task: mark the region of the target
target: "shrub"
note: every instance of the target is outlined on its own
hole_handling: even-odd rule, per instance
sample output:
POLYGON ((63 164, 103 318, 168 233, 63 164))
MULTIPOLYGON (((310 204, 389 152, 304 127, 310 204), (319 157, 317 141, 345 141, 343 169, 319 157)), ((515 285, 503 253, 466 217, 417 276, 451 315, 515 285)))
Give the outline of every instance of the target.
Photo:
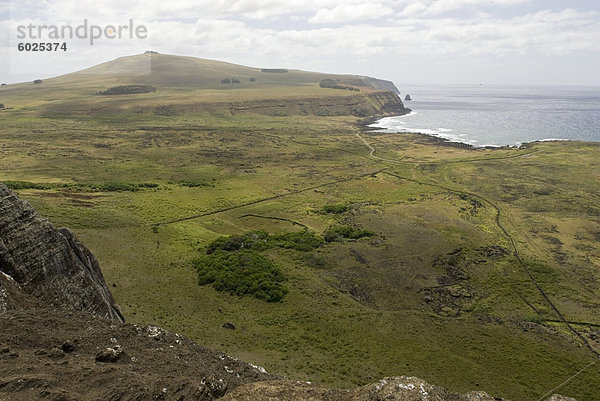
POLYGON ((543 318, 540 314, 536 313, 530 313, 525 317, 526 321, 538 324, 542 324, 543 322, 543 318))
POLYGON ((232 77, 231 82, 232 83, 241 83, 240 80, 236 79, 233 79, 232 77))
POLYGON ((96 192, 107 192, 124 191, 135 192, 147 188, 156 188, 160 186, 155 183, 137 183, 115 182, 103 183, 97 184, 77 183, 45 184, 22 181, 6 181, 5 184, 12 189, 40 189, 44 190, 49 189, 55 189, 78 190, 96 192))
POLYGON ((4 109, 5 108, 4 104, 0 103, 0 109, 4 109))
POLYGON ((369 237, 375 234, 371 231, 362 229, 349 225, 341 225, 339 226, 333 226, 324 232, 323 237, 326 242, 333 242, 340 241, 344 239, 359 239, 365 237, 369 237))
POLYGON ((324 256, 313 253, 308 253, 304 255, 303 254, 302 261, 305 263, 309 266, 315 268, 322 268, 326 267, 327 263, 327 259, 324 256))
POLYGON ((241 235, 234 235, 226 237, 220 237, 213 241, 207 246, 206 251, 207 254, 211 254, 217 250, 232 251, 237 251, 243 248, 246 249, 263 250, 268 248, 267 241, 269 234, 265 231, 259 230, 245 233, 241 235))
POLYGON ((37 79, 32 82, 35 84, 40 84, 43 82, 41 81, 43 80, 37 79))
POLYGON ((53 185, 47 184, 43 184, 35 183, 24 181, 4 181, 4 184, 9 188, 14 190, 25 189, 51 189, 53 185))
POLYGON ((349 210, 349 207, 343 204, 330 204, 322 207, 321 212, 321 213, 328 214, 340 214, 344 213, 349 210))
POLYGON ((250 249, 260 251, 276 247, 287 249, 291 249, 304 252, 318 248, 324 243, 323 238, 308 230, 303 231, 272 235, 263 230, 257 230, 248 232, 241 235, 234 235, 227 237, 220 237, 210 243, 206 249, 206 253, 210 254, 218 250, 229 251, 237 251, 243 249, 250 249))
POLYGON ((250 77, 249 80, 249 82, 255 82, 256 80, 254 77, 250 77))
POLYGON ((132 94, 136 94, 145 93, 156 92, 156 88, 150 85, 121 85, 123 86, 118 86, 107 89, 108 90, 98 92, 98 94, 103 95, 111 95, 132 94))
POLYGON ((308 230, 304 230, 304 231, 281 234, 270 236, 268 243, 272 244, 275 246, 287 249, 293 249, 299 251, 307 252, 322 246, 324 242, 323 238, 308 230))
POLYGON ((182 180, 177 183, 181 186, 190 187, 190 188, 197 187, 205 187, 210 186, 212 185, 204 181, 188 180, 182 180))
POLYGON ((254 250, 241 250, 237 252, 228 252, 219 250, 209 255, 204 255, 192 261, 198 273, 198 284, 203 285, 212 284, 215 290, 241 296, 250 295, 268 302, 276 302, 281 300, 288 291, 281 283, 285 281, 285 277, 279 268, 269 259, 254 250))
POLYGON ((222 79, 221 82, 223 84, 230 84, 231 82, 232 81, 228 78, 224 79, 222 79))

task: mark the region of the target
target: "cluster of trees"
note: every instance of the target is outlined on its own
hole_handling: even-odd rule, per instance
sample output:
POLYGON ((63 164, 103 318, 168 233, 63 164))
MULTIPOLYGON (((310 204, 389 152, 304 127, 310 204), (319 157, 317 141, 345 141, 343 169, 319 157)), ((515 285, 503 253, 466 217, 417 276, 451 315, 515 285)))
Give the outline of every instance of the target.
POLYGON ((286 279, 283 273, 275 263, 255 250, 244 249, 233 252, 219 250, 208 255, 203 255, 192 261, 198 273, 198 281, 200 285, 212 284, 214 289, 239 296, 250 295, 268 302, 276 302, 281 300, 288 291, 282 284, 286 279))
POLYGON ((356 91, 360 91, 358 88, 347 86, 340 85, 337 80, 329 79, 325 79, 320 82, 319 86, 323 88, 340 89, 345 90, 356 91))
POLYGON ((341 241, 344 239, 359 239, 365 237, 369 237, 375 235, 372 231, 363 229, 350 225, 339 225, 335 226, 332 226, 327 230, 323 233, 323 237, 326 242, 336 242, 341 241))
POLYGON ((212 284, 216 290, 228 292, 238 296, 250 295, 268 302, 276 302, 281 300, 288 291, 283 284, 285 277, 281 270, 275 263, 260 252, 274 247, 307 252, 322 246, 324 242, 323 238, 308 230, 277 234, 271 234, 263 230, 257 230, 238 235, 220 237, 213 241, 207 246, 203 255, 193 261, 194 266, 198 272, 199 285, 212 284))
POLYGON ((342 204, 330 204, 323 206, 321 209, 321 213, 326 214, 342 214, 348 211, 349 209, 348 205, 342 204))
POLYGON ((240 80, 233 78, 224 78, 226 79, 222 79, 221 82, 223 84, 241 83, 240 80))
POLYGON ((210 254, 218 250, 231 251, 235 251, 243 249, 250 249, 258 251, 262 251, 275 247, 300 251, 309 251, 317 248, 323 245, 324 241, 322 237, 309 230, 277 234, 270 234, 262 229, 245 233, 241 235, 234 235, 226 237, 220 237, 210 243, 206 249, 206 253, 210 254))
MULTIPOLYGON (((327 261, 323 256, 310 252, 320 247, 326 242, 340 241, 344 239, 357 239, 374 235, 371 231, 365 230, 349 225, 331 226, 322 237, 307 229, 302 231, 276 234, 271 234, 263 230, 250 231, 240 235, 222 236, 209 243, 202 255, 192 261, 193 265, 198 273, 198 281, 200 285, 210 284, 218 291, 222 291, 239 296, 250 295, 268 302, 276 302, 281 300, 288 291, 283 284, 286 278, 280 268, 271 260, 260 252, 273 248, 292 249, 303 253, 300 259, 311 267, 322 268, 327 265, 327 261)), ((332 205, 335 212, 344 209, 338 205, 332 205)))
POLYGON ((156 92, 156 88, 150 85, 122 85, 120 86, 113 87, 103 91, 98 92, 98 94, 103 95, 110 95, 131 94, 136 94, 145 93, 156 92))
POLYGON ((213 186, 212 184, 205 182, 207 181, 193 180, 182 180, 177 183, 181 186, 183 186, 192 188, 199 187, 206 187, 213 186))

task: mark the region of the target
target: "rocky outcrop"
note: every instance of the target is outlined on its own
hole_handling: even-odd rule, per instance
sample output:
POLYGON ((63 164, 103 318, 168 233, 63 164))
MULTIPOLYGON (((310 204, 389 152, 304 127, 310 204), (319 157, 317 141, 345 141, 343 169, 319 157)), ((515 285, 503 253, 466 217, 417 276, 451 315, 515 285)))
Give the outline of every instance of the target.
POLYGON ((13 283, 25 293, 46 304, 90 312, 112 320, 124 321, 124 318, 115 303, 102 275, 98 262, 92 253, 82 244, 77 239, 69 229, 57 229, 34 210, 29 203, 20 199, 4 185, 0 183, 0 271, 11 278, 4 280, 2 288, 15 292, 13 283))
POLYGON ((30 296, 24 293, 16 282, 11 277, 0 271, 0 313, 18 309, 40 306, 40 303, 30 296))
MULTIPOLYGON (((435 386, 415 377, 400 376, 386 378, 379 381, 354 390, 335 390, 305 382, 282 380, 252 383, 237 387, 221 399, 225 401, 262 401, 283 400, 306 401, 437 401, 509 401, 503 398, 495 397, 480 391, 463 394, 453 393, 441 387, 435 386)), ((558 395, 554 395, 545 401, 576 401, 575 399, 558 395)))
POLYGON ((301 382, 285 381, 261 382, 240 386, 223 398, 223 401, 257 401, 280 400, 315 401, 378 401, 382 400, 393 401, 507 401, 501 398, 493 397, 484 392, 473 392, 465 394, 458 394, 452 393, 440 387, 431 385, 423 380, 413 377, 400 376, 382 379, 378 382, 350 391, 334 390, 324 387, 301 382))

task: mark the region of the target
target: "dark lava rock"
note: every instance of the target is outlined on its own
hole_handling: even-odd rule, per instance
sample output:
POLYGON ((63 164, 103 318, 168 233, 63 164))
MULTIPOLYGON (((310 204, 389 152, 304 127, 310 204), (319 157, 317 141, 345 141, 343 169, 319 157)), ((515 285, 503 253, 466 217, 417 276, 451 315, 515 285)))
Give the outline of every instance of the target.
POLYGON ((222 327, 227 329, 234 330, 236 329, 236 326, 231 322, 228 322, 224 323, 222 327))
POLYGON ((75 346, 69 342, 65 342, 62 346, 62 351, 66 353, 70 353, 74 351, 75 350, 75 346))

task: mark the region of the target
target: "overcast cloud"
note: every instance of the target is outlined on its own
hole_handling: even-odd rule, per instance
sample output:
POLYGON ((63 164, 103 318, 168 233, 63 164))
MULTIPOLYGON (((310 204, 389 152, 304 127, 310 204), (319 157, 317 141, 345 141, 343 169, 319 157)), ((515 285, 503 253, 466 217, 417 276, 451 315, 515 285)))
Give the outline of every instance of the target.
POLYGON ((252 66, 284 67, 329 72, 364 74, 393 80, 398 83, 490 83, 513 84, 569 84, 600 85, 600 2, 587 0, 558 1, 552 0, 375 0, 370 1, 342 0, 182 0, 169 2, 152 0, 26 0, 14 1, 0 0, 0 82, 13 82, 53 76, 78 70, 125 55, 135 54, 150 49, 160 52, 216 59, 252 66), (87 40, 66 40, 69 46, 68 52, 29 53, 17 51, 17 44, 26 40, 17 38, 17 25, 81 25, 84 19, 99 26, 128 24, 131 18, 135 24, 147 27, 148 37, 144 39, 99 39, 91 46, 87 40))

